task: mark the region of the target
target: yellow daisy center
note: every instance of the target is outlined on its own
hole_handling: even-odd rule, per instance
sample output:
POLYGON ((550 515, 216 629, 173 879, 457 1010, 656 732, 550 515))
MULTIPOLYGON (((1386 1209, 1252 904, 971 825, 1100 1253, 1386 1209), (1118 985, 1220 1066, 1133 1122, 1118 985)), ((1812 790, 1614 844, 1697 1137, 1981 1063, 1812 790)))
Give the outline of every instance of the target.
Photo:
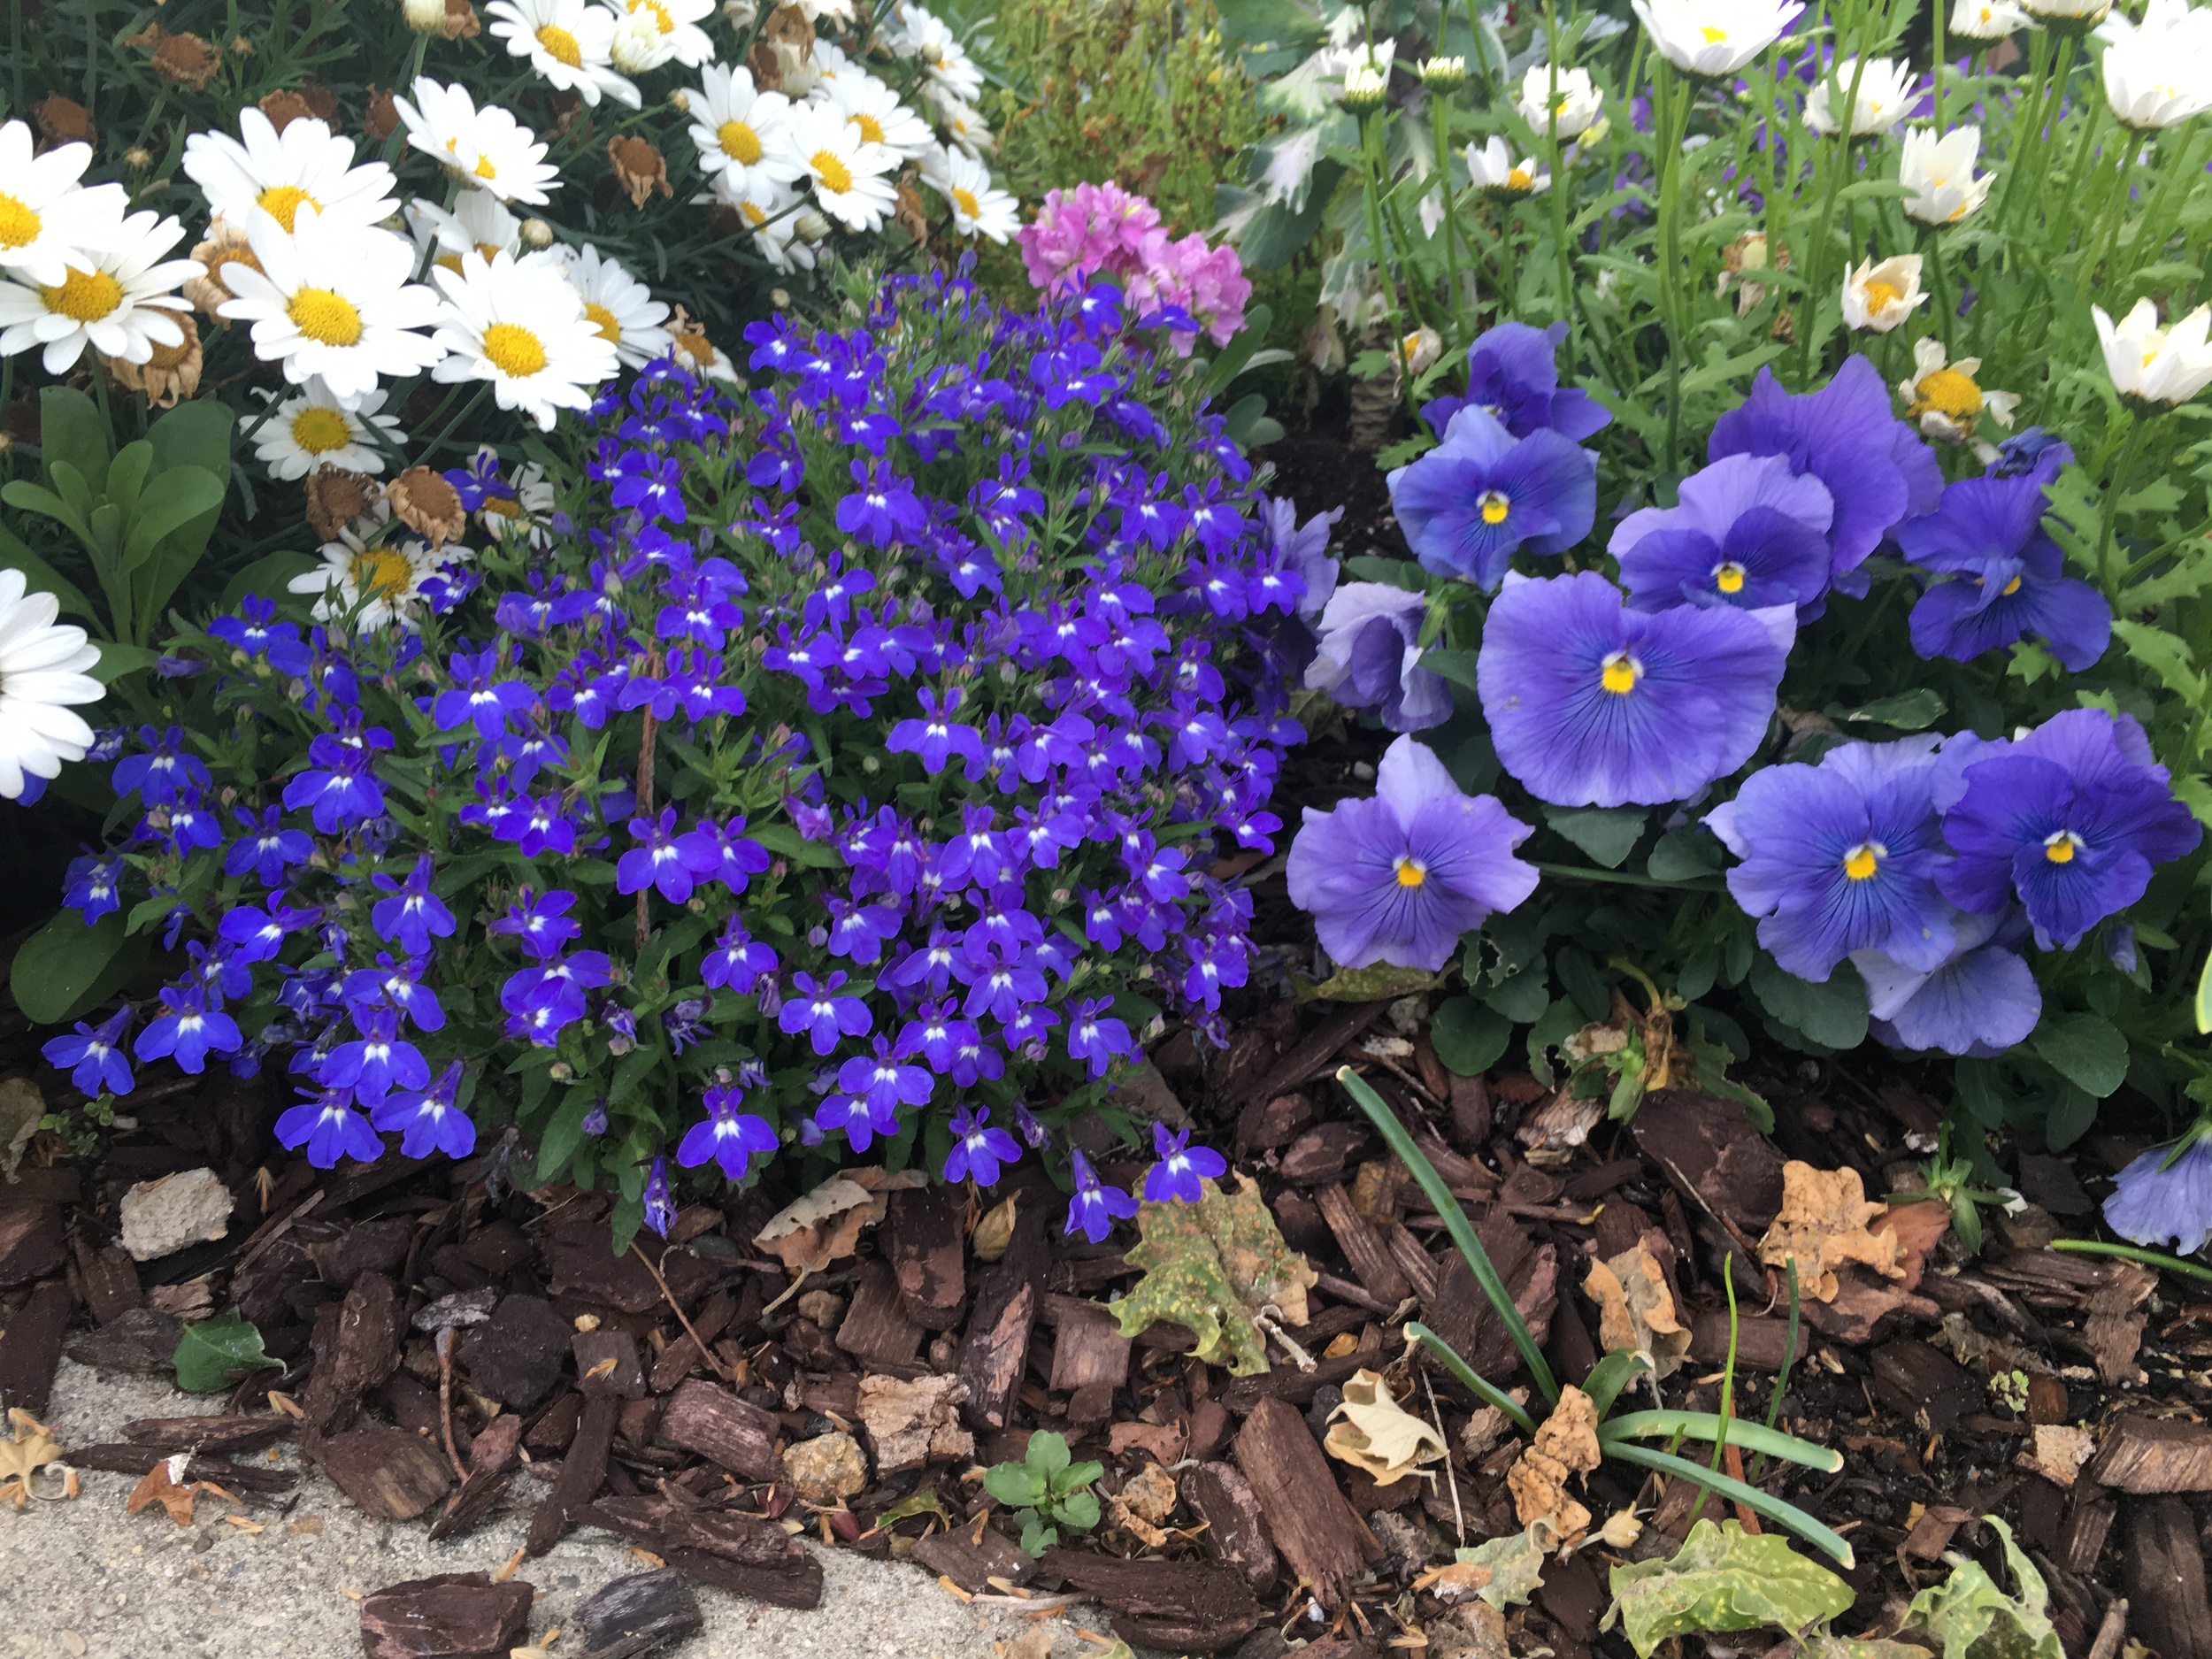
POLYGON ((810 159, 810 165, 821 188, 833 194, 843 194, 851 190, 855 180, 851 171, 843 160, 826 150, 816 151, 810 159))
POLYGON ((740 211, 749 225, 758 227, 765 223, 768 216, 766 209, 749 200, 740 203, 740 211))
POLYGON ((605 306, 595 302, 588 302, 584 308, 586 316, 601 335, 611 342, 619 345, 621 339, 621 326, 615 315, 605 306))
POLYGON ((673 33, 675 22, 668 9, 657 0, 639 0, 631 8, 633 12, 639 11, 649 12, 655 19, 657 33, 664 35, 673 33))
POLYGON ((497 178, 497 172, 495 165, 488 157, 480 155, 472 170, 474 177, 490 182, 497 178))
POLYGON ((319 455, 345 447, 351 442, 350 427, 344 416, 336 410, 322 406, 311 406, 299 411, 291 421, 291 434, 296 444, 307 453, 319 455))
POLYGON ((2059 864, 2064 864, 2071 862, 2082 843, 2071 831, 2061 829, 2045 840, 2045 856, 2049 862, 2059 864))
POLYGON ((1701 31, 1707 44, 1724 44, 1728 39, 1728 34, 1725 29, 1708 25, 1703 27, 1701 31))
POLYGON ((483 334, 483 355, 503 373, 517 378, 527 377, 544 370, 549 359, 542 342, 535 333, 519 325, 502 322, 488 326, 483 334))
POLYGON ((761 159, 763 150, 761 140, 752 127, 742 120, 732 119, 721 124, 717 132, 718 145, 727 157, 749 166, 755 165, 761 159))
POLYGON ((363 336, 364 326, 358 311, 349 301, 331 289, 304 286, 296 291, 288 305, 287 315, 303 334, 320 343, 343 348, 357 345, 363 336))
POLYGON ((42 229, 42 219, 40 214, 18 197, 0 192, 0 248, 14 249, 27 245, 36 240, 42 229))
POLYGON ((349 572, 357 592, 365 599, 384 598, 405 593, 412 580, 412 565, 403 554, 389 547, 369 548, 354 557, 349 572))
POLYGON ((1479 497, 1477 503, 1482 519, 1486 525, 1496 526, 1505 521, 1509 512, 1509 499, 1502 493, 1495 490, 1486 490, 1479 497))
POLYGON ((1747 572, 1745 567, 1740 563, 1732 560, 1722 563, 1714 572, 1717 590, 1724 594, 1733 595, 1740 592, 1745 585, 1747 572))
POLYGON ((1864 286, 1863 294, 1870 309, 1875 311, 1880 311, 1900 302, 1903 297, 1902 292, 1890 283, 1878 280, 1870 280, 1864 286))
POLYGON ((445 253, 438 256, 434 261, 434 265, 452 272, 457 275, 461 274, 463 268, 461 256, 452 253, 445 253))
POLYGON ((1409 856, 1402 855, 1394 861, 1395 879, 1398 885, 1408 889, 1421 887, 1425 879, 1425 866, 1409 856))
POLYGON ((86 324, 109 317, 123 303, 123 288, 114 277, 104 272, 84 270, 73 265, 67 267, 64 284, 41 287, 40 292, 48 310, 86 324))
POLYGON ((1878 872, 1878 850, 1870 843, 1863 842, 1850 849, 1844 859, 1843 867, 1847 879, 1855 882, 1869 879, 1878 872))
POLYGON ((1640 676, 1640 666, 1625 653, 1617 651, 1609 655, 1603 661, 1601 674, 1601 685, 1605 692, 1624 696, 1632 691, 1640 676))
POLYGON ((271 214, 288 234, 295 230, 297 211, 302 205, 314 207, 319 213, 323 205, 308 192, 295 186, 280 185, 263 189, 257 197, 257 205, 271 214))
POLYGON ((873 115, 863 112, 851 115, 849 119, 850 124, 857 127, 865 141, 881 145, 886 142, 884 130, 881 125, 873 115))
POLYGON ((556 25, 541 26, 536 32, 535 40, 547 54, 570 68, 580 67, 582 60, 580 44, 572 33, 556 25))
POLYGON ((956 187, 952 192, 952 199, 961 213, 969 219, 980 219, 980 205, 977 197, 970 191, 956 187))
POLYGON ((1935 370, 1917 382, 1916 389, 1923 403, 1955 419, 1964 420, 1980 413, 1985 403, 1981 390, 1971 377, 1952 367, 1935 370))
POLYGON ((1509 188, 1517 191, 1527 191, 1532 188, 1533 177, 1527 167, 1516 165, 1509 170, 1506 181, 1509 188))
POLYGON ((518 499, 503 496, 487 496, 480 511, 486 515, 505 518, 520 518, 525 513, 518 499))

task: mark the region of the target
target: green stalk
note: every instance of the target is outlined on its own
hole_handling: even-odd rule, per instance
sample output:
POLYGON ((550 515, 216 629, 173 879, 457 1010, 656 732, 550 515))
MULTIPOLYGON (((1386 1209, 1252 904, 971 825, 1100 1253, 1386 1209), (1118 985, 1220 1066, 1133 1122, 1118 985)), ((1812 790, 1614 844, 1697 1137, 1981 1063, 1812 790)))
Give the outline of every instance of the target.
POLYGON ((2111 568, 2111 556, 2115 548, 2116 521, 2126 489, 2133 476, 2146 421, 2131 412, 2131 425, 2115 465, 2112 485, 2103 503, 2096 569, 2108 596, 2116 600, 2122 586, 2118 572, 2111 568))
POLYGON ((2062 1252, 2116 1257, 2212 1282, 2212 1269, 2163 1253, 2123 1244, 2087 1240, 2059 1239, 2051 1240, 2049 1248, 2062 1252))
POLYGON ((1552 180, 1549 196, 1559 291, 1559 316, 1569 326, 1568 361, 1573 364, 1577 316, 1571 257, 1568 243, 1568 221, 1565 193, 1569 187, 1563 149, 1557 129, 1557 87, 1559 72, 1555 0, 1545 0, 1545 27, 1550 75, 1547 128, 1550 142, 1552 180))
POLYGON ((1943 107, 1943 79, 1946 67, 1946 16, 1942 0, 1933 0, 1932 17, 1932 109, 1935 134, 1939 140, 1944 134, 1943 107))
MULTIPOLYGON (((1449 301, 1445 311, 1448 319, 1457 314, 1463 303, 1458 259, 1459 236, 1448 128, 1449 109, 1442 94, 1432 88, 1430 99, 1436 162, 1440 174, 1449 301)), ((1455 342, 1447 341, 1447 349, 1455 342)))
MULTIPOLYGON (((1679 1436, 1689 1440, 1718 1440, 1722 1432, 1722 1418, 1717 1414, 1660 1409, 1621 1415, 1606 1420, 1600 1427, 1601 1442, 1617 1439, 1631 1440, 1679 1436)), ((1733 1419, 1726 1424, 1726 1441, 1748 1450, 1828 1473, 1839 1472, 1845 1464, 1839 1452, 1758 1425, 1733 1419)))
POLYGON ((1754 1486, 1675 1455, 1623 1440, 1601 1440, 1605 1455, 1707 1488, 1717 1497, 1745 1506, 1767 1519, 1794 1532, 1849 1571, 1856 1563, 1849 1542, 1806 1512, 1754 1486))
POLYGON ((1408 1340, 1417 1342, 1437 1358, 1454 1377, 1483 1401, 1504 1413, 1525 1434, 1533 1438, 1538 1425, 1526 1410, 1508 1394, 1480 1376, 1432 1329, 1420 1322, 1409 1322, 1402 1328, 1408 1340))
POLYGON ((1548 1402, 1557 1403, 1560 1387, 1527 1325, 1456 1198, 1381 1096, 1348 1064, 1338 1071, 1337 1079, 1371 1120, 1393 1152, 1404 1164, 1446 1225, 1447 1231, 1510 1335, 1532 1380, 1548 1402))
MULTIPOLYGON (((1710 1474, 1721 1474, 1733 1416, 1733 1391, 1740 1340, 1740 1317, 1733 1279, 1733 1255, 1723 1257, 1724 1280, 1729 1311, 1729 1343, 1722 1379, 1720 1409, 1715 1417, 1712 1453, 1707 1467, 1710 1474)), ((1694 1525, 1703 1507, 1707 1493, 1702 1491, 1689 1512, 1688 1521, 1694 1525)))
POLYGON ((1388 247, 1385 238, 1380 207, 1380 186, 1375 157, 1375 133, 1382 116, 1379 111, 1362 119, 1362 155, 1364 188, 1363 195, 1372 254, 1390 311, 1393 334, 1392 352, 1398 355, 1404 331, 1404 313, 1400 305, 1394 277, 1390 268, 1388 247))

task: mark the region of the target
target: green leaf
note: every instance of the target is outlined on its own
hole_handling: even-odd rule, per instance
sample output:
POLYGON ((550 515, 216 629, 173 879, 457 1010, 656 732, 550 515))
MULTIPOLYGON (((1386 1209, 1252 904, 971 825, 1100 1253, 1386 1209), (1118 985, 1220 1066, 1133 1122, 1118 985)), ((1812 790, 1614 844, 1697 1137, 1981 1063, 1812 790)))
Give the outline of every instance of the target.
MULTIPOLYGON (((223 482, 212 473, 186 465, 158 474, 149 482, 140 496, 124 546, 125 568, 135 570, 147 562, 167 538, 175 537, 179 550, 191 544, 192 538, 185 530, 191 521, 206 515, 211 531, 213 510, 219 510, 223 497, 223 482)), ((205 547, 205 534, 201 534, 184 569, 188 570, 205 547)))
POLYGON ((1921 731, 1934 724, 1948 710, 1945 699, 1932 688, 1920 687, 1909 692, 1876 701, 1855 709, 1830 709, 1831 717, 1844 723, 1877 723, 1903 731, 1921 731))
POLYGON ((1208 399, 1218 397, 1245 368, 1263 340, 1272 319, 1271 308, 1261 303, 1246 313, 1243 328, 1212 362, 1206 378, 1204 390, 1208 399))
POLYGON ((1575 809, 1545 808, 1545 818, 1549 826, 1606 869, 1617 869, 1624 862, 1643 831, 1647 813, 1642 807, 1624 807, 1609 809, 1575 809))
POLYGON ((2207 960, 2200 976, 2194 997, 2194 1012, 2196 1025, 2200 1033, 2212 1033, 2212 953, 2208 953, 2207 960))
POLYGON ((119 508, 127 520, 134 514, 154 455, 151 444, 141 439, 122 448, 112 459, 104 493, 108 501, 119 508))
POLYGON ((1501 1612, 1510 1606, 1526 1604, 1541 1582, 1541 1570, 1548 1557, 1547 1551, 1525 1531, 1494 1539, 1473 1548, 1456 1548, 1455 1563, 1486 1568, 1491 1575, 1489 1581, 1477 1589, 1477 1595, 1501 1612))
POLYGON ((111 447, 107 425, 93 398, 85 394, 58 384, 42 388, 40 399, 41 454, 50 476, 57 461, 74 468, 94 492, 104 491, 110 461, 111 447))
POLYGON ((177 1386, 187 1392, 206 1394, 227 1390, 243 1374, 275 1364, 264 1350, 261 1333, 234 1309, 218 1317, 186 1326, 173 1356, 177 1386))
POLYGON ((97 614, 83 592, 4 526, 0 526, 0 568, 12 568, 23 572, 27 593, 49 593, 58 598, 62 614, 77 616, 97 623, 97 614))
POLYGON ((1736 1632, 1773 1625, 1793 1636, 1849 1609, 1855 1598, 1847 1582, 1829 1570, 1796 1554, 1778 1534, 1746 1534, 1739 1522, 1701 1520, 1693 1526, 1680 1550, 1671 1560, 1642 1562, 1612 1568, 1609 1583, 1623 1632, 1641 1659, 1646 1659, 1669 1637, 1695 1632, 1736 1632))
POLYGON ((261 596, 280 603, 288 597, 290 580, 319 567, 319 561, 296 552, 276 552, 257 560, 231 578, 216 608, 219 612, 234 612, 248 595, 261 596))
POLYGON ((55 1025, 77 1018, 98 999, 119 962, 134 965, 137 952, 125 953, 129 939, 122 915, 111 911, 88 928, 80 911, 63 908, 17 950, 11 972, 11 990, 20 1010, 35 1025, 55 1025))
POLYGON ((23 511, 31 512, 57 520, 89 548, 93 539, 91 527, 77 509, 51 490, 20 479, 0 488, 0 500, 23 511))
POLYGON ((805 866, 819 868, 842 868, 845 860, 836 848, 826 842, 810 841, 801 836, 796 828, 785 823, 750 824, 746 835, 773 852, 805 866))
POLYGON ((1980 1564, 1954 1552, 1947 1556, 1953 1571, 1945 1583, 1924 1589, 1914 1598, 1900 1635, 1920 1630, 1935 1638, 1944 1659, 2062 1659, 2063 1647, 2045 1612, 2048 1591, 2034 1566, 2016 1545, 2007 1524, 1993 1515, 1981 1517, 1999 1532, 2009 1568, 2020 1588, 2017 1595, 2007 1595, 1980 1564))
POLYGON ((983 1482, 987 1493, 996 1501, 1010 1508, 1036 1509, 1047 1501, 1048 1490, 1045 1475, 1029 1463, 1010 1462, 995 1465, 987 1471, 983 1482))
POLYGON ((1387 964, 1377 964, 1363 968, 1340 968, 1326 980, 1315 985, 1301 980, 1296 988, 1302 1000, 1325 1000, 1357 1003, 1384 1001, 1432 989, 1438 982, 1438 976, 1423 970, 1401 967, 1387 964))
POLYGON ((1790 974, 1762 951, 1751 969, 1748 984, 1762 1007, 1774 1020, 1826 1048, 1839 1051, 1855 1048, 1865 1039, 1868 1016, 1864 987, 1855 969, 1846 964, 1839 965, 1826 982, 1816 984, 1790 974))
POLYGON ((1203 1195, 1197 1204, 1172 1202, 1141 1203, 1136 1217, 1141 1241, 1125 1254, 1128 1265, 1144 1270, 1144 1277, 1129 1294, 1112 1305, 1122 1336, 1134 1338, 1157 1319, 1182 1325, 1198 1338, 1195 1357, 1243 1377, 1266 1371, 1265 1340, 1253 1316, 1259 1309, 1274 1304, 1290 1325, 1305 1323, 1305 1291, 1317 1278, 1302 1256, 1288 1248, 1255 1185, 1240 1179, 1236 1192, 1225 1192, 1210 1180, 1202 1183, 1203 1195))
MULTIPOLYGON (((1102 1511, 1096 1494, 1087 1489, 1074 1492, 1054 1503, 1051 1512, 1056 1522, 1079 1531, 1088 1530, 1097 1525, 1102 1511)), ((1100 1465, 1088 1464, 1084 1466, 1096 1471, 1100 1465)))
POLYGON ((1027 1464, 1047 1477, 1061 1473, 1071 1466, 1070 1448, 1065 1437, 1054 1431, 1040 1431, 1033 1435, 1027 1445, 1025 1455, 1027 1464))
MULTIPOLYGON (((1438 1057, 1449 1071, 1465 1077, 1483 1074, 1502 1056, 1510 1041, 1514 1024, 1507 1016, 1465 995, 1444 1002, 1431 1018, 1430 1036, 1438 1057)), ((1522 975, 1517 979, 1532 979, 1540 976, 1522 975)))
POLYGON ((2047 1015, 2036 1028, 2030 1040, 2036 1053, 2063 1077, 2095 1099, 2103 1099, 2115 1092, 2125 1077, 2129 1056, 2127 1040, 2108 1020, 2092 1013, 2047 1015))
POLYGON ((571 1088, 540 1137, 536 1157, 536 1168, 541 1186, 559 1179, 582 1139, 582 1123, 597 1099, 594 1091, 585 1087, 571 1088))
POLYGON ((1477 690, 1476 668, 1479 653, 1471 650, 1442 649, 1432 649, 1422 654, 1419 664, 1455 684, 1469 690, 1477 690))
POLYGON ((1710 832, 1697 825, 1663 833, 1658 839, 1647 863, 1647 872, 1654 879, 1669 882, 1688 880, 1710 875, 1720 868, 1720 844, 1710 832))
POLYGON ((126 675, 150 668, 159 658, 160 653, 144 646, 111 641, 96 641, 100 654, 97 661, 88 672, 88 675, 104 685, 111 685, 126 675))

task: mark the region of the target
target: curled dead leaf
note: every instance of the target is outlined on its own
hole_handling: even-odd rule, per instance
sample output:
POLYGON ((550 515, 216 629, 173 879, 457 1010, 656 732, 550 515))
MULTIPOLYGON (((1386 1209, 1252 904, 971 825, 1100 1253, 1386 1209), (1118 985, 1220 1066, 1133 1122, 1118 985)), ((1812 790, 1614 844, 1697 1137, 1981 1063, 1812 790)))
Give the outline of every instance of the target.
POLYGON ((12 1440, 0 1442, 0 1500, 11 1502, 20 1510, 33 1495, 32 1478, 41 1468, 60 1462, 65 1452, 47 1427, 18 1407, 8 1413, 13 1430, 12 1440))
POLYGON ((1539 1426, 1533 1441, 1508 1472, 1508 1486, 1515 1502, 1517 1516, 1532 1533, 1542 1532, 1548 1544, 1571 1542, 1587 1528, 1591 1513, 1567 1493, 1566 1483, 1572 1475, 1594 1471, 1601 1460, 1597 1438, 1598 1416, 1594 1401, 1579 1389, 1569 1384, 1548 1417, 1539 1426))
POLYGON ((1380 1374, 1363 1369, 1343 1385, 1343 1401, 1331 1414, 1331 1425, 1323 1444, 1326 1452, 1367 1472, 1379 1486, 1389 1485, 1447 1455, 1447 1443, 1431 1423, 1401 1408, 1380 1374))
POLYGON ((974 1227, 971 1246, 977 1258, 986 1263, 995 1263, 1002 1258, 1010 1243, 1018 1210, 1019 1194, 1013 1194, 984 1214, 974 1227))
POLYGON ((1834 1301, 1840 1286, 1836 1269, 1857 1262, 1892 1279, 1903 1277, 1900 1242, 1895 1231, 1869 1232, 1867 1224, 1885 1214, 1886 1205, 1866 1200, 1860 1174, 1849 1167, 1826 1171, 1794 1160, 1784 1164, 1782 1207, 1756 1248, 1761 1263, 1779 1269, 1794 1261, 1801 1294, 1824 1303, 1834 1301))
POLYGON ((189 1453, 181 1453, 155 1463, 127 1499, 126 1514, 133 1516, 157 1503, 174 1525, 188 1527, 193 1521, 196 1494, 206 1488, 205 1483, 183 1481, 183 1476, 191 1458, 189 1453))
POLYGON ((862 1230, 884 1217, 888 1207, 884 1194, 895 1188, 922 1185, 927 1179, 918 1171, 892 1175, 876 1167, 845 1171, 826 1181, 779 1211, 754 1237, 753 1242, 772 1253, 794 1271, 818 1272, 856 1251, 862 1230))
POLYGON ((1165 1548, 1171 1535, 1164 1529, 1177 1503, 1179 1494, 1176 1479, 1158 1463, 1148 1463, 1118 1492, 1107 1497, 1108 1524, 1126 1532, 1151 1548, 1165 1548))
POLYGON ((1633 1248, 1591 1267, 1583 1288, 1601 1307, 1601 1346, 1607 1353, 1627 1348, 1645 1355, 1651 1359, 1654 1377, 1664 1379, 1681 1367, 1692 1338, 1677 1317, 1673 1298, 1659 1263, 1647 1246, 1640 1240, 1633 1248))

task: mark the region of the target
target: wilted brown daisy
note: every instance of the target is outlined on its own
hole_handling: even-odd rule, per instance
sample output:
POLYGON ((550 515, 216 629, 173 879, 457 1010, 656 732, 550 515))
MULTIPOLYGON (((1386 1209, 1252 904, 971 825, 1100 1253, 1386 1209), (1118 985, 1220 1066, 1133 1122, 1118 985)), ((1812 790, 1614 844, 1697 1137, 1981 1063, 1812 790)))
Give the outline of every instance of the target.
POLYGON ((466 512, 457 491, 442 474, 430 467, 417 465, 401 472, 385 488, 385 497, 398 518, 429 541, 434 549, 459 538, 466 529, 466 512))
POLYGON ((174 318, 183 334, 182 343, 173 347, 153 343, 151 358, 142 365, 104 355, 101 359, 114 382, 129 389, 144 393, 154 408, 166 409, 197 393, 204 362, 196 319, 187 312, 174 318))
POLYGON ((630 197, 634 207, 641 208, 657 187, 664 197, 673 195, 664 156, 653 144, 634 135, 618 135, 609 140, 608 153, 614 176, 630 197))
POLYGON ((188 257, 202 266, 204 274, 186 280, 180 290, 197 310, 219 321, 217 308, 234 296, 221 280, 221 267, 227 263, 243 264, 259 271, 260 267, 243 232, 218 219, 211 223, 209 238, 194 246, 188 257))
POLYGON ((310 524, 325 541, 335 539, 341 531, 372 511, 381 498, 381 488, 372 476, 326 465, 320 467, 305 480, 306 512, 310 524))
POLYGON ((203 91, 221 66, 221 55, 208 42, 191 33, 171 34, 156 22, 137 34, 126 38, 123 44, 148 50, 157 73, 172 82, 196 91, 203 91))

